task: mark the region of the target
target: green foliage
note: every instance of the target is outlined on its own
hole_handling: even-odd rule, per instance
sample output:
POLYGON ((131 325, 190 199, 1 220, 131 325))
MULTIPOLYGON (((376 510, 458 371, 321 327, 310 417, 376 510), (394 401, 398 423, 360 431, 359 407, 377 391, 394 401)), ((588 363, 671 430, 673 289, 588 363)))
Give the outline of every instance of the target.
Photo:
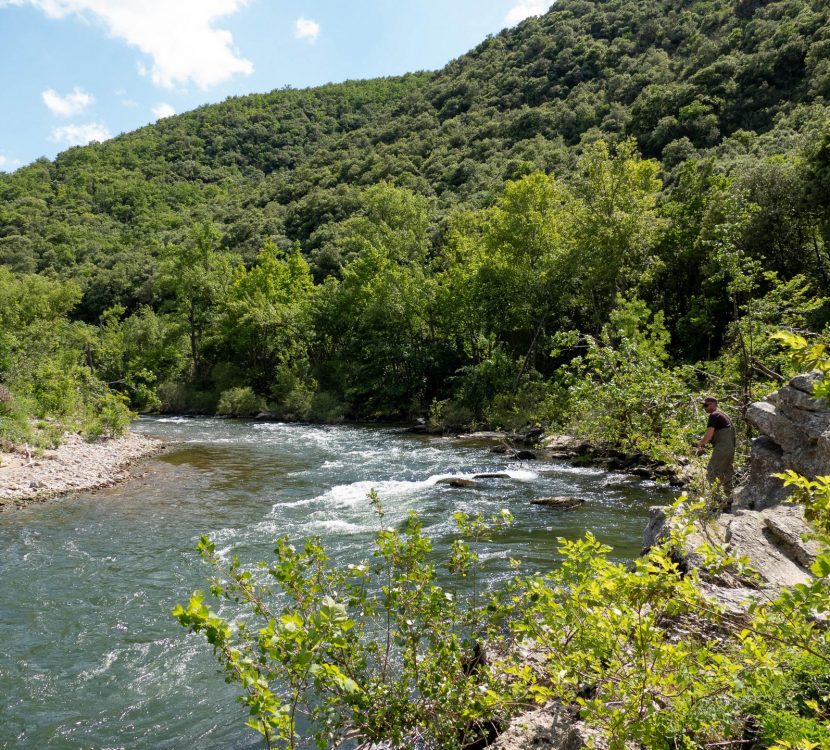
POLYGON ((780 341, 787 351, 795 367, 799 370, 815 370, 821 374, 821 379, 813 386, 813 395, 817 398, 830 398, 830 352, 826 343, 822 341, 809 341, 803 336, 787 331, 780 331, 773 334, 772 338, 780 341))
POLYGON ((79 430, 89 437, 120 435, 126 430, 132 415, 124 401, 111 392, 89 366, 89 351, 84 345, 84 327, 70 322, 68 316, 81 297, 79 288, 71 282, 59 282, 35 275, 16 275, 0 267, 0 379, 0 387, 5 395, 0 404, 0 443, 10 447, 30 443, 38 447, 55 445, 64 430, 79 430), (43 427, 33 423, 39 419, 43 427))
POLYGON ((585 338, 587 352, 570 364, 569 369, 575 373, 570 390, 569 430, 599 443, 607 442, 628 451, 642 453, 667 460, 687 452, 695 429, 699 429, 694 397, 690 395, 685 373, 666 367, 668 337, 662 313, 653 314, 641 300, 618 297, 616 307, 598 339, 585 338))
MULTIPOLYGON (((829 611, 830 476, 811 481, 790 473, 785 478, 815 524, 822 551, 812 569, 815 579, 771 597, 757 596, 739 633, 731 616, 706 594, 696 569, 682 571, 676 556, 708 522, 704 504, 681 497, 672 509, 668 535, 632 565, 611 562, 608 548, 589 533, 582 540, 560 540, 561 565, 550 573, 515 578, 502 593, 481 595, 478 580, 481 564, 474 548, 509 523, 507 510, 491 519, 459 513, 455 518, 461 537, 450 544, 447 572, 469 580, 469 599, 439 583, 437 560, 417 518, 411 515, 400 531, 386 529, 377 495, 369 495, 381 521, 373 561, 338 570, 315 539, 299 552, 281 539, 274 562, 247 569, 235 558, 226 566, 207 537, 198 549, 218 573, 211 590, 230 605, 231 620, 215 614, 199 594, 173 613, 183 626, 205 635, 232 682, 240 683, 252 726, 265 736, 270 746, 295 747, 302 715, 305 735, 323 746, 349 739, 408 748, 416 735, 423 747, 458 748, 520 708, 550 701, 572 706, 609 748, 705 748, 752 742, 784 748, 820 747, 828 742, 827 697, 830 686, 830 638, 817 614, 829 611), (485 644, 490 663, 477 665, 477 643, 485 644)), ((711 573, 739 569, 741 564, 709 544, 702 552, 711 573)))
POLYGON ((410 516, 400 531, 384 527, 384 513, 374 492, 369 497, 381 523, 370 561, 342 569, 334 568, 317 540, 308 540, 300 551, 281 538, 276 547, 274 561, 249 570, 234 557, 226 566, 209 537, 204 537, 197 548, 218 576, 212 580, 211 593, 245 612, 245 617, 226 620, 207 605, 203 594, 195 593, 186 606, 177 606, 172 613, 185 628, 202 634, 211 645, 228 678, 242 688, 241 702, 249 709, 249 725, 263 735, 269 747, 295 747, 301 733, 323 749, 355 737, 365 742, 388 742, 395 747, 409 747, 415 740, 425 748, 456 748, 487 734, 489 724, 510 714, 524 695, 521 676, 508 685, 480 659, 476 638, 496 637, 496 630, 485 624, 487 607, 497 607, 488 597, 481 597, 475 584, 481 564, 475 546, 512 521, 507 510, 488 520, 460 515, 456 520, 466 540, 456 543, 446 564, 451 572, 474 581, 469 605, 460 592, 440 585, 432 547, 416 517, 410 516))
POLYGON ((221 395, 217 407, 217 413, 223 415, 243 417, 254 416, 258 413, 264 410, 265 406, 264 400, 256 395, 250 387, 238 387, 224 391, 221 395))
MULTIPOLYGON (((693 3, 560 0, 545 14, 494 36, 441 71, 230 99, 96 145, 71 150, 0 177, 0 263, 17 281, 0 284, 0 380, 38 371, 41 355, 26 344, 46 330, 45 380, 62 371, 84 384, 90 371, 137 410, 214 411, 223 391, 248 387, 286 419, 425 417, 431 404, 445 404, 446 424, 567 424, 575 397, 596 440, 665 457, 681 450, 694 414, 688 391, 714 388, 744 407, 771 389, 784 360, 766 341, 770 329, 785 327, 802 336, 828 322, 828 303, 816 292, 830 285, 830 210, 828 206, 827 7, 795 0, 693 3), (596 373, 626 347, 601 340, 619 296, 641 299, 666 328, 665 359, 647 365, 644 372, 596 373), (608 415, 588 409, 589 383, 601 382, 608 415), (639 392, 648 402, 645 417, 628 423, 639 392), (579 332, 571 346, 560 345, 565 332, 579 332), (582 370, 562 367, 582 354, 582 370)), ((55 408, 76 409, 44 388, 41 396, 55 408)), ((26 377, 11 385, 21 405, 28 399, 26 377)))

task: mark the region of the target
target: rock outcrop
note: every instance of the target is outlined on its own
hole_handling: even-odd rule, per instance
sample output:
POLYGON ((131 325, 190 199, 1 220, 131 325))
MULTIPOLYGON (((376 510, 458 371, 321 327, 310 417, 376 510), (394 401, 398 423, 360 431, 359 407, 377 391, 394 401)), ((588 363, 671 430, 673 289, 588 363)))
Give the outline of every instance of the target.
POLYGON ((780 504, 790 493, 780 480, 770 475, 790 469, 809 477, 830 474, 830 408, 825 401, 812 398, 813 387, 821 376, 817 373, 797 376, 765 400, 751 404, 746 413, 747 421, 762 434, 753 441, 750 460, 750 471, 748 483, 736 496, 736 505, 745 508, 759 510, 780 504))
POLYGON ((507 728, 490 747, 496 750, 580 750, 591 746, 600 750, 607 746, 600 739, 599 734, 576 719, 573 711, 555 703, 550 703, 538 709, 521 715, 512 720, 507 728))
MULTIPOLYGON (((818 551, 817 545, 806 537, 812 532, 804 518, 803 508, 799 506, 781 505, 759 511, 738 510, 733 514, 725 514, 697 526, 686 542, 686 549, 677 551, 681 563, 687 568, 699 568, 711 583, 727 588, 747 588, 774 593, 783 588, 810 581, 811 575, 808 569, 818 551), (753 580, 739 580, 730 576, 709 576, 704 569, 704 557, 699 550, 706 542, 713 547, 723 547, 733 558, 744 558, 757 577, 753 580)), ((653 506, 643 540, 644 553, 669 534, 671 521, 667 508, 653 506)))

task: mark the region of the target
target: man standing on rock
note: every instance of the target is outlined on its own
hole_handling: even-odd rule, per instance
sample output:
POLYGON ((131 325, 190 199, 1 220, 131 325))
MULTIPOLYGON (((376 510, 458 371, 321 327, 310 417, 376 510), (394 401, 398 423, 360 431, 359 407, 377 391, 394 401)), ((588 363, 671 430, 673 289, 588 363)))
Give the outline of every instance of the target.
POLYGON ((707 444, 711 443, 713 448, 711 457, 707 465, 707 479, 710 484, 719 483, 717 494, 720 502, 721 510, 728 510, 731 505, 731 497, 733 477, 733 465, 736 442, 735 430, 731 420, 723 411, 718 408, 718 400, 708 395, 702 402, 704 408, 709 415, 706 433, 698 442, 697 455, 702 455, 707 444))

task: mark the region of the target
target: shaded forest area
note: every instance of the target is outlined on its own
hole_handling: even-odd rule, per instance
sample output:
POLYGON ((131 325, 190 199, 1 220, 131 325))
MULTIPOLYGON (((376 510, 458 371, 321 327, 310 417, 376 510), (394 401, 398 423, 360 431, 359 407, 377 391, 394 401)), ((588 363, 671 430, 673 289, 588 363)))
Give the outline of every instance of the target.
POLYGON ((52 440, 67 425, 94 435, 117 432, 127 424, 127 409, 254 414, 264 409, 284 418, 325 420, 427 416, 438 426, 552 424, 596 440, 660 456, 684 450, 699 421, 695 394, 705 389, 730 398, 734 412, 772 387, 788 365, 768 336, 783 327, 811 338, 826 330, 830 281, 830 10, 822 0, 604 0, 559 0, 547 14, 496 35, 438 72, 233 98, 0 176, 0 437, 8 443, 52 440))

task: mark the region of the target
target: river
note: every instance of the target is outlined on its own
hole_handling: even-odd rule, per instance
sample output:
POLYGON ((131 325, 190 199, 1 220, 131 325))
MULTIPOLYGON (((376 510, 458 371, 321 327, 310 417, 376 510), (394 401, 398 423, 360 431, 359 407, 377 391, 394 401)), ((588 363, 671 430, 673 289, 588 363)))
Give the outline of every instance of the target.
POLYGON ((587 530, 614 547, 616 559, 627 560, 637 556, 649 505, 670 502, 672 493, 649 482, 556 461, 513 462, 481 445, 404 433, 395 429, 354 426, 310 426, 172 417, 140 419, 135 429, 174 442, 162 456, 143 463, 135 479, 105 490, 0 513, 0 748, 40 748, 148 749, 197 747, 201 750, 262 747, 256 735, 243 726, 245 717, 202 638, 186 634, 170 615, 170 609, 204 586, 208 570, 193 550, 201 534, 210 533, 223 553, 235 552, 244 562, 269 558, 275 538, 321 536, 333 559, 345 564, 365 560, 376 525, 365 494, 374 487, 382 499, 389 523, 400 523, 412 509, 418 512, 440 551, 452 539, 454 511, 493 514, 506 507, 516 516, 514 525, 485 546, 487 585, 496 586, 510 574, 508 556, 522 560, 525 573, 556 565, 556 537, 577 538, 587 530), (588 502, 576 511, 560 512, 529 504, 531 498, 556 494, 578 495, 588 502), (454 488, 437 481, 442 477, 486 472, 507 472, 510 478, 478 480, 475 487, 454 488))

